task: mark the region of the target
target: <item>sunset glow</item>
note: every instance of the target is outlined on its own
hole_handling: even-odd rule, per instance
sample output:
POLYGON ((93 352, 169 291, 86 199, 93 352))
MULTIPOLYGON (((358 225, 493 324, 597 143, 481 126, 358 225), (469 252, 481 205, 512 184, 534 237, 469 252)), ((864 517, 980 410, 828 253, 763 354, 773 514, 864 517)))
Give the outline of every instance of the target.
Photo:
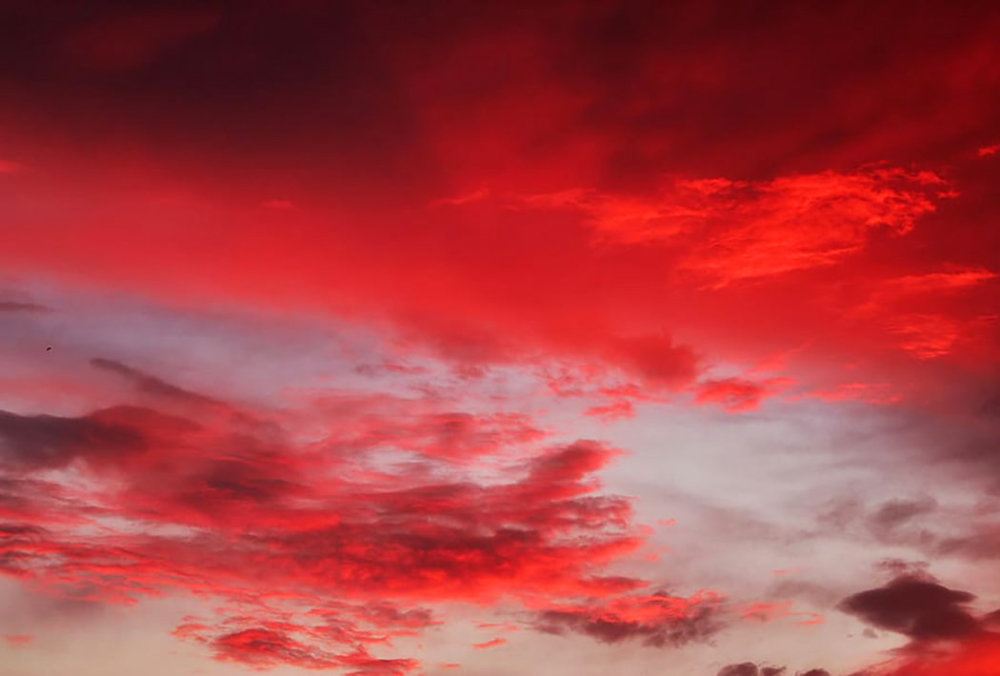
POLYGON ((328 673, 347 676, 641 676, 997 676, 1000 671, 1000 18, 995 2, 473 2, 361 0, 121 1, 16 0, 0 3, 0 449, 0 676, 146 676, 328 673))

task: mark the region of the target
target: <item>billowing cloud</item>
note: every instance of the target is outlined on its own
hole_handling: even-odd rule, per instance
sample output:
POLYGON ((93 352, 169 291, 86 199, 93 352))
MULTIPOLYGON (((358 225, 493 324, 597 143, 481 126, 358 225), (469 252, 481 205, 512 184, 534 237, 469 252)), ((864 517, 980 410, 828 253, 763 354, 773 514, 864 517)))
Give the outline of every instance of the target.
POLYGON ((984 676, 995 667, 1000 641, 995 622, 996 612, 980 615, 975 614, 967 605, 976 598, 968 592, 949 589, 925 574, 905 574, 894 579, 884 586, 855 594, 842 601, 839 607, 876 627, 905 635, 912 640, 898 656, 861 672, 856 676, 900 676, 912 674, 922 676, 943 676, 948 673, 963 676, 984 676))
POLYGON ((722 178, 678 181, 645 202, 580 191, 534 196, 525 200, 528 206, 570 207, 580 210, 597 230, 612 240, 630 244, 677 241, 693 245, 691 254, 681 259, 679 266, 698 272, 719 287, 742 280, 762 278, 834 263, 861 250, 874 228, 885 228, 898 235, 907 234, 918 217, 934 210, 933 194, 942 191, 943 179, 930 172, 911 173, 897 168, 871 167, 848 175, 831 172, 780 177, 768 182, 753 183, 722 178))
MULTIPOLYGON (((412 660, 376 660, 358 646, 386 646, 393 636, 423 630, 435 620, 413 602, 472 601, 506 598, 544 607, 535 626, 546 631, 570 630, 612 642, 635 636, 654 646, 676 645, 709 637, 719 626, 713 597, 687 599, 663 594, 635 595, 648 584, 639 579, 601 575, 603 567, 641 544, 627 499, 601 494, 593 475, 620 451, 589 440, 537 449, 543 437, 525 418, 428 412, 391 421, 378 413, 384 397, 341 399, 326 436, 298 445, 271 414, 249 411, 182 388, 114 361, 94 360, 96 367, 126 377, 138 395, 185 410, 190 418, 127 404, 75 417, 4 413, 0 423, 4 451, 6 523, 3 527, 2 570, 51 594, 95 602, 129 604, 170 589, 215 595, 246 609, 248 620, 235 616, 217 625, 192 620, 178 628, 178 635, 207 645, 219 659, 263 667, 289 663, 310 669, 353 668, 358 673, 402 673, 416 667, 412 660), (79 516, 68 523, 46 508, 71 490, 60 483, 36 484, 30 495, 17 489, 35 471, 72 469, 87 476, 91 489, 72 488, 79 516), (94 524, 104 524, 100 539, 80 535, 94 524), (410 455, 411 464, 387 462, 395 454, 410 455), (469 467, 467 478, 446 475, 462 467, 469 467), (493 479, 472 479, 485 469, 493 479), (331 596, 352 602, 317 601, 331 596), (257 587, 266 573, 266 593, 257 587)), ((318 410, 335 413, 328 400, 318 410)))
POLYGON ((879 628, 900 633, 916 640, 952 638, 961 638, 977 633, 980 629, 979 623, 965 606, 976 597, 968 592, 951 590, 931 580, 912 576, 903 576, 895 579, 883 587, 860 592, 845 599, 840 603, 840 608, 879 628))

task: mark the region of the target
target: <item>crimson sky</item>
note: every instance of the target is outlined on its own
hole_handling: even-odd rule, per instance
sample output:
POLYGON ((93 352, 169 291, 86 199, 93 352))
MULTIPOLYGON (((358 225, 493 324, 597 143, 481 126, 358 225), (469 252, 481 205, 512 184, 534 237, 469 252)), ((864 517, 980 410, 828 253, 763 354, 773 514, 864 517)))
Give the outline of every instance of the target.
POLYGON ((234 674, 428 675, 993 676, 1000 672, 1000 120, 1000 7, 991 2, 517 2, 250 0, 231 2, 14 0, 0 4, 0 670, 4 676, 234 674))

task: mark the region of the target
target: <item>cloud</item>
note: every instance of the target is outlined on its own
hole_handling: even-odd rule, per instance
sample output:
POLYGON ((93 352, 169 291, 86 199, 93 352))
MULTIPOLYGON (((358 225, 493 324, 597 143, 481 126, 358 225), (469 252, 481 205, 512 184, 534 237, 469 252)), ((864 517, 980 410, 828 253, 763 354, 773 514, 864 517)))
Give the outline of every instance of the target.
POLYGON ((223 635, 215 639, 212 644, 218 659, 235 661, 257 666, 267 667, 279 664, 289 664, 310 669, 329 669, 337 665, 333 657, 309 648, 282 633, 261 629, 247 629, 241 631, 223 635))
POLYGON ((869 526, 879 532, 889 531, 899 526, 904 525, 916 517, 936 511, 938 505, 933 498, 926 497, 918 499, 898 499, 886 501, 874 512, 867 517, 869 526))
POLYGON ((405 659, 382 660, 373 658, 363 648, 349 654, 333 654, 303 644, 283 632, 262 628, 250 628, 218 636, 211 641, 211 646, 220 661, 232 661, 258 668, 269 668, 274 666, 287 665, 313 670, 328 670, 336 668, 350 668, 350 674, 358 676, 401 676, 417 668, 418 664, 415 660, 405 659))
POLYGON ((853 676, 989 676, 995 673, 997 660, 1000 656, 1000 641, 994 636, 965 640, 948 647, 918 651, 873 666, 851 675, 853 676))
MULTIPOLYGON (((720 669, 716 676, 783 676, 787 671, 786 667, 766 666, 760 665, 750 662, 744 662, 742 663, 736 663, 725 666, 720 669)), ((825 670, 815 669, 807 672, 799 672, 798 676, 830 676, 825 670)))
MULTIPOLYGON (((841 4, 745 13, 710 3, 557 3, 522 11, 506 4, 429 11, 418 3, 234 3, 224 11, 158 6, 129 10, 99 2, 53 21, 50 3, 27 3, 3 11, 9 34, 1 46, 11 154, 40 169, 6 177, 0 264, 42 289, 72 288, 67 298, 188 308, 195 319, 148 338, 142 331, 120 330, 113 312, 70 302, 3 335, 4 413, 0 415, 0 513, 5 523, 1 568, 44 593, 107 602, 137 601, 157 593, 192 592, 244 610, 253 621, 226 626, 207 620, 205 638, 239 655, 337 664, 359 641, 373 651, 396 649, 367 639, 386 619, 339 607, 350 620, 326 621, 327 599, 364 606, 383 595, 403 617, 438 601, 505 602, 544 614, 563 633, 603 640, 686 641, 685 619, 664 614, 647 581, 609 568, 643 543, 629 499, 602 488, 600 479, 618 449, 525 416, 543 399, 536 373, 567 368, 582 401, 557 401, 544 414, 564 425, 572 404, 604 420, 636 416, 635 425, 669 423, 650 406, 668 398, 749 411, 793 377, 811 399, 775 401, 752 429, 779 432, 797 405, 818 423, 889 403, 875 415, 928 418, 995 376, 998 253, 988 215, 996 212, 994 161, 973 156, 995 140, 1000 78, 996 15, 980 6, 905 12, 892 3, 865 13, 841 4), (323 334, 334 317, 395 352, 386 364, 426 363, 423 373, 367 373, 371 391, 294 399, 283 359, 309 361, 293 342, 238 358, 187 339, 227 307, 265 318, 304 316, 323 334), (61 388, 78 374, 72 361, 106 332, 131 352, 164 353, 135 365, 109 349, 85 378, 121 379, 120 401, 61 388), (136 365, 171 362, 185 370, 211 363, 212 394, 195 392, 136 365), (491 397, 443 397, 437 385, 478 381, 491 397), (61 348, 43 362, 21 357, 55 330, 61 348), (268 395, 249 405, 215 392, 233 384, 268 395), (262 624, 267 609, 294 614, 296 628, 262 624), (777 353, 788 358, 765 377, 751 368, 777 353), (15 379, 40 391, 29 406, 8 383, 15 379)), ((922 521, 952 512, 897 500, 860 509, 851 522, 870 545, 914 546, 922 521)), ((996 426, 958 414, 944 423, 947 453, 988 476, 996 426)), ((995 529, 984 521, 930 535, 921 551, 987 557, 995 529)), ((907 476, 930 472, 903 437, 899 457, 907 476)), ((749 522, 735 507, 711 526, 729 533, 749 522)), ((833 481, 852 456, 848 447, 818 480, 833 481)), ((301 380, 330 388, 325 362, 301 380)), ((624 424, 608 433, 660 441, 624 424)), ((695 530, 696 546, 714 547, 712 533, 695 530)), ((357 373, 332 384, 349 389, 357 373)))
POLYGON ((169 424, 174 422, 153 412, 135 408, 122 407, 98 411, 87 416, 74 418, 46 415, 22 415, 0 410, 0 458, 25 467, 63 466, 77 457, 99 462, 103 458, 139 454, 147 448, 147 441, 142 431, 135 423, 142 418, 144 423, 163 422, 169 424))
POLYGON ((958 556, 973 560, 995 559, 1000 558, 1000 542, 997 538, 1000 534, 1000 525, 992 524, 985 526, 972 527, 967 533, 951 535, 941 535, 930 548, 931 552, 940 556, 958 556))
MULTIPOLYGON (((996 536, 1000 531, 995 515, 991 510, 937 502, 936 498, 926 495, 894 498, 868 505, 854 498, 835 499, 819 518, 820 528, 811 535, 817 538, 835 533, 870 545, 907 548, 932 560, 944 557, 961 557, 970 562, 1000 557, 1000 548, 996 543, 996 536)), ((880 561, 879 566, 895 576, 926 576, 927 563, 913 563, 894 558, 880 561)), ((985 458, 967 458, 964 453, 950 461, 978 467, 977 471, 988 481, 993 481, 994 466, 985 458)))
POLYGON ((203 395, 180 388, 161 379, 147 374, 114 360, 103 358, 92 358, 89 363, 96 368, 116 374, 132 382, 138 390, 147 394, 168 399, 172 399, 201 406, 218 406, 219 402, 203 395))
POLYGON ((585 414, 609 422, 621 419, 626 419, 634 417, 635 413, 635 409, 633 403, 627 399, 623 399, 603 405, 592 406, 585 410, 585 414))
POLYGON ((697 386, 694 399, 696 404, 717 404, 729 413, 739 413, 756 409, 765 398, 779 392, 790 384, 787 379, 772 379, 762 382, 756 382, 739 378, 726 378, 724 379, 702 381, 697 386))
POLYGON ((692 268, 716 277, 716 287, 747 279, 760 278, 834 263, 861 250, 873 228, 884 228, 897 234, 907 234, 918 217, 934 210, 934 203, 927 193, 941 184, 942 180, 931 172, 913 173, 893 168, 872 168, 849 174, 825 173, 784 177, 753 187, 750 198, 738 199, 736 194, 745 187, 733 184, 714 186, 709 194, 715 196, 724 195, 725 212, 711 215, 713 219, 731 219, 736 224, 712 236, 708 244, 686 264, 692 268))
POLYGON ((883 587, 868 590, 851 595, 842 601, 838 607, 843 611, 853 615, 878 628, 902 634, 916 641, 936 639, 958 639, 973 636, 982 630, 979 620, 965 607, 976 597, 968 592, 949 589, 927 578, 905 575, 896 578, 883 587))
POLYGON ((419 633, 436 622, 420 604, 452 600, 482 602, 504 598, 530 606, 545 605, 535 626, 546 631, 571 631, 611 643, 632 637, 662 647, 706 638, 720 628, 714 597, 686 599, 661 594, 643 595, 644 580, 603 575, 605 567, 642 544, 628 498, 602 494, 595 475, 621 451, 591 440, 543 446, 544 437, 524 415, 458 413, 433 402, 369 395, 317 401, 326 434, 297 442, 283 426, 295 421, 272 412, 249 410, 196 393, 108 359, 93 364, 135 383, 135 394, 168 407, 182 407, 191 418, 125 403, 75 417, 2 413, 0 422, 3 456, 0 511, 10 521, 0 529, 0 570, 52 596, 81 602, 133 604, 171 591, 190 591, 222 599, 242 613, 217 622, 187 621, 176 635, 209 647, 217 658, 263 668, 287 663, 311 669, 344 668, 360 673, 395 674, 414 669, 412 660, 376 660, 357 646, 387 646, 391 637, 419 633), (32 471, 71 468, 87 480, 68 491, 60 482, 42 483, 31 478, 32 471), (101 524, 102 537, 81 538, 95 524, 101 524))
POLYGON ((678 239, 694 251, 679 264, 708 278, 715 289, 740 281, 759 279, 832 264, 863 249, 872 230, 881 227, 900 235, 908 233, 918 218, 933 211, 944 181, 932 172, 911 172, 896 167, 865 167, 853 173, 828 172, 783 176, 760 182, 737 181, 724 178, 679 180, 647 200, 626 199, 584 191, 527 198, 526 205, 580 209, 590 224, 608 239, 626 244, 669 243, 678 239))
POLYGON ((666 593, 659 592, 651 595, 625 596, 608 603, 557 606, 539 613, 535 626, 543 632, 558 634, 572 632, 587 635, 605 643, 616 643, 633 640, 641 641, 645 645, 657 647, 675 647, 691 642, 705 642, 724 627, 720 611, 721 599, 711 594, 686 599, 673 597, 666 593))
POLYGON ((854 594, 840 603, 839 608, 878 628, 902 634, 910 638, 910 642, 887 660, 862 670, 851 676, 986 676, 994 672, 1000 652, 1000 633, 996 632, 998 611, 976 616, 967 605, 976 598, 971 593, 946 588, 923 571, 891 561, 887 568, 906 571, 882 587, 854 594))
POLYGON ((691 380, 697 372, 697 357, 690 347, 679 345, 666 336, 650 334, 615 340, 609 348, 609 353, 612 359, 620 364, 654 388, 660 386, 675 387, 691 380))
POLYGON ((44 306, 28 302, 4 301, 0 301, 0 313, 9 312, 13 313, 18 312, 26 312, 30 313, 41 312, 48 312, 50 309, 44 306))
POLYGON ((30 645, 34 640, 34 636, 25 634, 8 634, 4 636, 4 638, 8 645, 15 648, 30 645))
POLYGON ((903 400, 901 396, 892 392, 892 386, 888 383, 877 383, 850 382, 837 384, 833 389, 814 391, 803 396, 819 399, 825 402, 844 402, 857 401, 869 404, 887 405, 897 403, 903 400))
POLYGON ((348 444, 364 447, 370 447, 389 442, 398 447, 431 456, 459 460, 494 453, 505 447, 538 441, 546 436, 545 432, 534 426, 526 416, 513 414, 476 415, 454 411, 422 414, 408 412, 397 407, 390 407, 383 415, 373 409, 357 427, 353 438, 343 440, 348 444))
POLYGON ((884 281, 875 289, 873 295, 878 302, 905 296, 948 293, 974 287, 996 279, 998 274, 982 267, 972 267, 951 270, 931 272, 894 277, 884 281))
MULTIPOLYGON (((574 360, 630 370, 671 389, 690 383, 735 352, 751 362, 779 339, 796 344, 815 338, 811 353, 820 362, 841 357, 828 343, 857 348, 872 362, 883 340, 908 345, 912 356, 963 352, 964 340, 927 344, 929 333, 963 334, 964 312, 918 313, 893 329, 881 326, 891 310, 856 327, 846 321, 844 287, 873 288, 878 280, 948 274, 947 268, 991 271, 991 254, 962 217, 940 208, 968 177, 951 167, 968 153, 969 136, 953 132, 991 123, 993 72, 974 66, 993 51, 987 16, 969 39, 942 38, 929 16, 909 16, 904 28, 881 13, 861 35, 848 11, 829 7, 802 18, 779 9, 740 44, 728 43, 724 17, 711 11, 698 20, 678 8, 647 18, 635 9, 569 5, 558 36, 500 9, 486 17, 457 12, 457 30, 438 40, 440 16, 415 13, 405 5, 389 10, 287 7, 210 9, 97 9, 54 26, 41 8, 14 12, 34 40, 9 43, 14 104, 36 113, 14 131, 28 149, 50 147, 54 168, 19 198, 50 210, 16 208, 9 216, 17 232, 0 257, 33 275, 126 286, 137 294, 193 308, 235 303, 270 310, 294 307, 395 331, 462 364, 470 374, 499 363, 574 360), (844 62, 887 43, 894 49, 863 78, 820 64, 844 62), (888 121, 879 104, 931 101, 903 130, 888 121), (782 58, 806 28, 818 35, 812 59, 782 58), (633 36, 626 45, 589 27, 622 23, 633 36), (723 317, 741 325, 738 338, 712 330, 723 317), (628 342, 669 335, 651 359, 645 347, 628 342), (278 196, 295 210, 259 209, 263 197, 278 196), (839 91, 836 104, 816 95, 818 81, 839 91), (487 38, 509 57, 501 64, 483 42, 487 38), (763 89, 773 93, 765 106, 749 106, 763 89), (931 60, 914 35, 937 45, 931 60), (698 50, 683 41, 696 34, 706 39, 698 50), (929 156, 914 139, 934 140, 929 156), (927 96, 927 81, 948 93, 927 96), (91 141, 108 148, 95 161, 91 141), (29 86, 41 78, 50 84, 43 92, 29 86), (441 195, 460 196, 428 210, 441 195), (261 281, 262 270, 289 271, 261 281), (950 72, 976 72, 957 83, 950 72), (41 57, 56 52, 71 64, 41 57), (607 71, 604 58, 624 65, 607 71), (333 26, 344 39, 327 40, 333 26)), ((940 8, 951 26, 968 26, 969 15, 940 8)))

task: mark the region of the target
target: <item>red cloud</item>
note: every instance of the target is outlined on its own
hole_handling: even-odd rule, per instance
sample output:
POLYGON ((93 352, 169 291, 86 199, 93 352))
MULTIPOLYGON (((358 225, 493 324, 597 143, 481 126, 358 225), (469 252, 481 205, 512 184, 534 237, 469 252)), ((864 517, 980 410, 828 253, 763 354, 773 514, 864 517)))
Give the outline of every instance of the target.
POLYGON ((767 601, 748 604, 742 607, 735 608, 740 614, 743 619, 770 622, 785 618, 799 618, 798 623, 802 625, 815 625, 824 623, 825 619, 822 615, 812 612, 799 612, 793 611, 793 601, 782 601, 778 602, 767 601))
POLYGON ((585 191, 565 192, 525 199, 525 205, 579 209, 593 227, 611 240, 631 244, 677 241, 692 249, 691 255, 679 261, 679 265, 705 275, 716 288, 744 280, 767 277, 834 263, 861 250, 874 228, 885 228, 897 234, 907 234, 917 219, 935 209, 934 197, 942 191, 943 179, 931 172, 909 172, 898 168, 874 167, 847 174, 830 171, 817 174, 785 176, 757 183, 724 179, 681 180, 644 201, 585 191))
MULTIPOLYGON (((295 445, 276 419, 187 391, 120 364, 98 360, 94 365, 126 377, 139 394, 168 409, 184 410, 190 418, 136 406, 116 406, 78 417, 30 416, 6 413, 0 419, 0 459, 10 522, 0 529, 0 570, 46 593, 86 602, 131 603, 179 589, 228 600, 231 617, 218 626, 190 619, 178 628, 178 635, 210 646, 219 659, 240 661, 258 668, 287 663, 311 669, 350 668, 359 673, 402 673, 415 665, 409 660, 380 660, 367 656, 365 645, 391 646, 391 638, 421 632, 436 621, 416 603, 450 600, 481 601, 505 597, 531 604, 546 603, 546 627, 563 627, 600 637, 608 622, 658 645, 702 638, 712 626, 704 602, 663 596, 619 596, 646 586, 641 580, 601 576, 604 566, 642 543, 626 498, 601 495, 594 474, 620 452, 591 440, 537 450, 540 434, 525 418, 422 411, 389 424, 381 396, 339 401, 328 438, 295 445), (91 489, 33 482, 26 475, 38 467, 73 468, 87 476, 91 489), (469 471, 490 470, 493 480, 462 478, 457 456, 476 461, 469 471), (381 454, 409 453, 418 462, 414 468, 384 465, 381 454), (69 499, 79 516, 69 521, 54 516, 51 505, 69 499), (99 522, 106 534, 97 539, 80 534, 99 522), (565 605, 573 597, 592 599, 584 605, 565 605), (110 528, 108 518, 126 525, 110 528)), ((388 400, 405 415, 402 401, 388 400)))
POLYGON ((647 645, 662 647, 706 640, 722 627, 720 616, 721 599, 713 593, 705 592, 689 598, 678 598, 660 592, 649 595, 622 596, 609 602, 570 605, 558 604, 539 612, 537 626, 543 631, 560 634, 569 631, 585 634, 607 643, 614 643, 636 639, 647 645))
POLYGON ((890 404, 899 402, 901 397, 892 393, 889 384, 885 383, 842 383, 832 390, 811 392, 805 396, 819 399, 828 402, 860 401, 871 404, 890 404))
POLYGON ((885 228, 896 234, 907 234, 917 218, 935 209, 931 196, 943 181, 935 174, 927 172, 912 173, 893 168, 873 168, 850 174, 828 173, 781 177, 766 184, 753 186, 750 200, 737 199, 735 192, 745 186, 713 185, 707 194, 726 196, 721 201, 724 209, 733 211, 713 214, 712 218, 735 223, 710 236, 707 245, 686 265, 715 277, 717 286, 745 279, 759 278, 833 263, 863 249, 873 228, 885 228))
POLYGON ((1000 664, 1000 641, 995 636, 969 640, 952 646, 930 647, 920 654, 890 661, 881 665, 870 667, 852 676, 994 676, 1000 664))
POLYGON ((403 659, 384 660, 371 657, 365 650, 361 649, 349 654, 333 654, 310 647, 290 637, 284 632, 261 628, 252 628, 221 635, 210 642, 218 660, 233 661, 264 669, 279 665, 289 665, 312 670, 328 670, 336 668, 348 668, 350 676, 401 676, 417 668, 418 664, 415 660, 403 659))
POLYGON ((695 402, 699 404, 718 404, 730 413, 735 413, 749 411, 757 408, 763 399, 778 392, 789 384, 788 379, 773 379, 760 383, 738 378, 729 378, 725 379, 705 381, 699 385, 695 395, 695 402))
POLYGON ((596 417, 608 421, 612 421, 624 418, 632 418, 635 414, 634 406, 630 400, 618 400, 605 405, 599 405, 588 408, 585 412, 586 415, 596 417))
POLYGON ((34 636, 23 634, 8 634, 4 636, 4 640, 11 646, 16 647, 30 645, 34 640, 34 636))

